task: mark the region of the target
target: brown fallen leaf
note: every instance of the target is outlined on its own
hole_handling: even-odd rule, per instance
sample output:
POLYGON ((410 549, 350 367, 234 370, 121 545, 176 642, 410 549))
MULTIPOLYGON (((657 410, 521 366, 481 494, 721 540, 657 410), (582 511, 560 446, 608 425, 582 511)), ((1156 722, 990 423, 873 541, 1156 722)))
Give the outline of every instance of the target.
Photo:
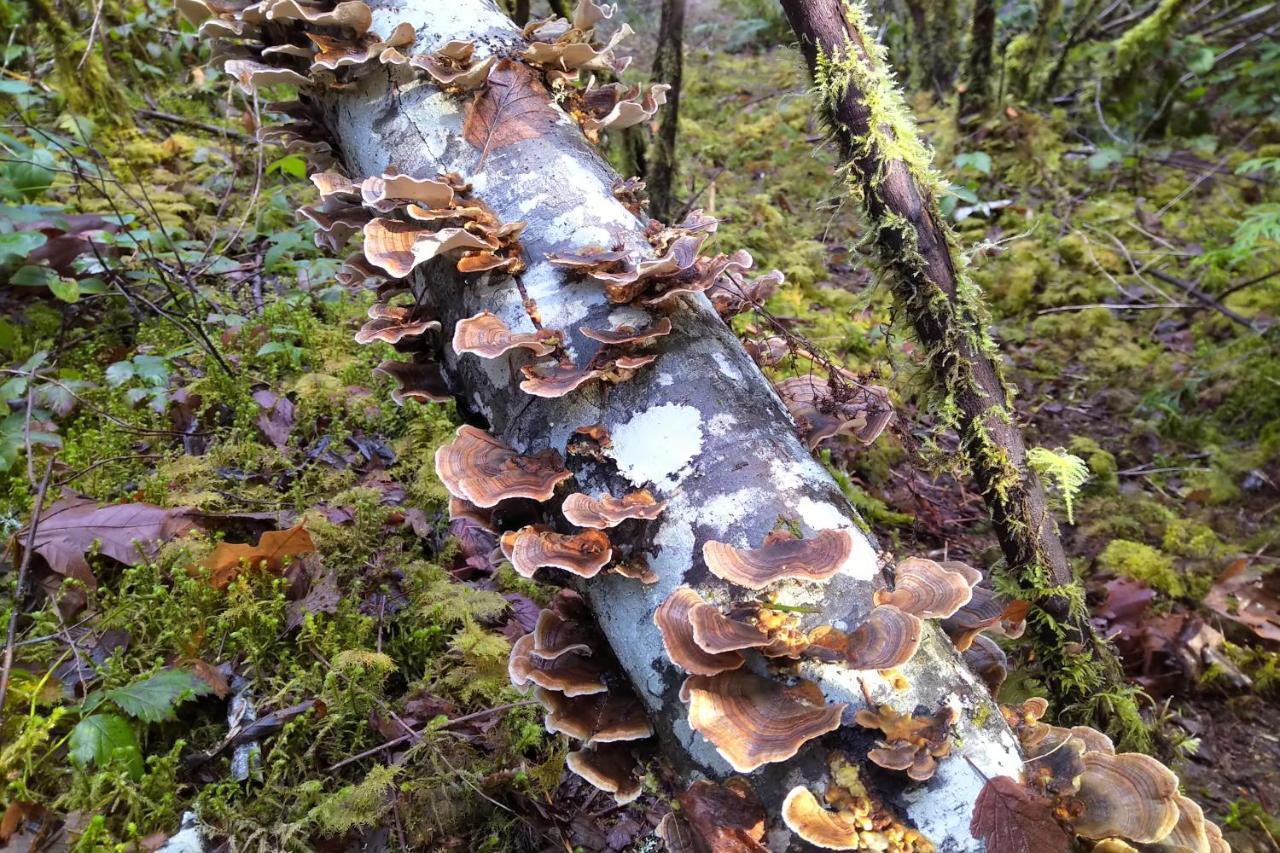
POLYGON ((256 424, 265 437, 280 451, 287 449, 295 418, 295 407, 293 402, 286 397, 278 395, 268 389, 261 389, 253 393, 252 398, 263 411, 256 420, 256 424))
POLYGON ((273 531, 262 534, 257 545, 219 543, 213 553, 200 563, 210 571, 209 582, 215 588, 224 590, 245 567, 278 574, 284 569, 287 562, 315 552, 316 547, 308 531, 301 524, 283 531, 273 531))
MULTIPOLYGON (((167 508, 145 503, 133 503, 101 506, 94 500, 79 495, 60 499, 39 517, 32 546, 33 556, 41 558, 49 570, 63 577, 78 580, 90 588, 96 588, 97 583, 85 555, 97 548, 97 552, 126 565, 135 566, 155 553, 156 545, 180 537, 195 528, 197 524, 188 508, 167 508)), ((17 563, 27 542, 28 528, 23 528, 11 540, 17 563)))
POLYGON ((1070 849, 1071 838, 1054 818, 1052 801, 1007 776, 996 776, 987 781, 975 802, 970 825, 970 832, 974 837, 985 841, 988 853, 1065 853, 1070 849))
POLYGON ((1248 567, 1249 561, 1244 558, 1234 562, 1217 580, 1204 600, 1205 605, 1227 618, 1247 626, 1261 638, 1280 642, 1280 572, 1274 571, 1265 573, 1248 567))
POLYGON ((487 81, 467 108, 463 130, 465 139, 482 152, 475 171, 479 171, 491 151, 522 141, 537 138, 549 132, 558 119, 539 74, 530 67, 509 59, 503 59, 490 71, 487 81))

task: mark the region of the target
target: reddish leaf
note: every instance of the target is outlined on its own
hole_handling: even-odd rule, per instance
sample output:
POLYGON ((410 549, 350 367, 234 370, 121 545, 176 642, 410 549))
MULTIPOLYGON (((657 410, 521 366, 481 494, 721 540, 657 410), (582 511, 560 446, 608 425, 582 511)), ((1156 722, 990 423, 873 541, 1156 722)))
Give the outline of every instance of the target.
POLYGON ((468 106, 464 126, 464 138, 482 152, 476 171, 480 168, 491 151, 522 141, 537 138, 549 132, 558 119, 538 73, 527 66, 509 59, 502 59, 490 72, 487 83, 468 106))
POLYGON ((970 824, 970 833, 985 842, 988 853, 1065 853, 1070 849, 1070 837, 1054 818, 1052 801, 1040 795, 1008 776, 998 776, 988 780, 976 800, 970 824))
POLYGON ((223 589, 246 567, 277 573, 283 570, 287 562, 314 552, 316 548, 311 536, 301 524, 287 530, 267 532, 262 535, 257 545, 219 543, 212 554, 200 564, 210 570, 210 583, 214 588, 223 589))

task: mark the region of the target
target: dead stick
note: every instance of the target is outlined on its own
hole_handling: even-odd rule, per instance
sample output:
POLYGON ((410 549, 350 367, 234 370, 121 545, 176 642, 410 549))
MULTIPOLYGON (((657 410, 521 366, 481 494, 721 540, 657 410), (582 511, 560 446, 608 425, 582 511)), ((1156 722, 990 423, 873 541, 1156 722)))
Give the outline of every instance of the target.
POLYGON ((17 621, 22 601, 25 595, 26 582, 39 520, 56 456, 50 456, 35 499, 31 521, 18 573, 13 606, 8 623, 3 665, 0 669, 0 729, 2 729, 4 716, 4 705, 13 662, 16 637, 17 621))
POLYGON ((1248 328, 1252 332, 1257 333, 1257 330, 1249 320, 1225 306, 1219 301, 1201 290, 1194 284, 1156 269, 1148 269, 1147 272, 1157 279, 1179 287, 1190 296, 1205 305, 1217 311, 1229 319, 1248 328))

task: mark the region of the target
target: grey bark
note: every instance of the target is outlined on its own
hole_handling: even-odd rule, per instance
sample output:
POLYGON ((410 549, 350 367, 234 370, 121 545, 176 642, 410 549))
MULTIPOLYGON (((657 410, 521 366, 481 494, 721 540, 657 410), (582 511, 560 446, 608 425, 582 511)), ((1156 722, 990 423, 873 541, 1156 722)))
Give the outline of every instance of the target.
POLYGON ((677 207, 673 192, 677 168, 676 149, 683 66, 683 37, 686 0, 663 0, 657 46, 653 69, 653 82, 668 83, 671 87, 667 94, 667 101, 659 116, 659 128, 654 141, 653 154, 645 176, 649 191, 651 216, 668 223, 676 214, 677 207))
MULTIPOLYGON (((677 691, 685 675, 666 658, 651 614, 674 587, 687 582, 709 600, 724 603, 746 594, 709 575, 701 559, 701 545, 710 538, 755 548, 780 519, 793 520, 807 536, 829 528, 854 529, 860 524, 836 484, 799 441, 777 395, 705 298, 682 298, 670 312, 676 331, 658 342, 659 359, 630 381, 608 389, 593 385, 556 401, 530 397, 517 388, 522 354, 491 362, 445 350, 445 369, 464 409, 481 415, 493 432, 520 451, 561 450, 576 427, 602 422, 613 436, 614 472, 598 464, 574 464, 578 489, 592 493, 646 487, 671 503, 639 543, 661 580, 649 587, 615 575, 601 575, 583 586, 599 623, 653 719, 661 744, 683 778, 724 778, 733 772, 709 744, 690 730, 677 691)), ((329 92, 320 107, 351 176, 377 175, 392 167, 417 177, 455 170, 472 181, 476 193, 505 221, 526 220, 523 242, 529 267, 520 279, 546 327, 562 330, 576 363, 584 364, 599 347, 577 329, 649 322, 638 310, 609 304, 596 286, 571 279, 545 255, 596 245, 618 245, 651 257, 642 221, 627 211, 610 193, 616 176, 566 116, 545 136, 490 149, 478 174, 479 152, 462 137, 465 102, 421 81, 397 87, 383 74, 371 74, 353 89, 329 92)), ((781 798, 797 783, 822 791, 828 750, 841 747, 863 761, 873 737, 852 723, 853 713, 871 698, 901 710, 934 710, 944 701, 959 702, 958 746, 930 783, 905 785, 907 777, 870 768, 865 776, 887 801, 945 851, 981 850, 968 831, 970 812, 985 777, 1019 774, 1021 757, 1014 740, 987 692, 932 625, 916 658, 900 670, 910 685, 896 692, 880 674, 808 662, 802 668, 832 702, 847 702, 846 726, 803 749, 795 759, 759 769, 750 776, 773 819, 770 847, 781 850, 795 844, 776 820, 781 798)), ((375 33, 384 34, 403 19, 417 28, 416 52, 432 50, 453 39, 475 40, 479 55, 520 49, 520 34, 490 0, 373 0, 375 33)), ((457 320, 487 309, 520 331, 532 329, 515 280, 487 274, 465 281, 449 264, 435 262, 415 272, 413 289, 449 330, 457 320)), ((816 608, 803 625, 855 626, 870 609, 873 589, 882 582, 875 545, 859 532, 860 558, 855 568, 823 585, 791 583, 778 588, 779 602, 816 608)))

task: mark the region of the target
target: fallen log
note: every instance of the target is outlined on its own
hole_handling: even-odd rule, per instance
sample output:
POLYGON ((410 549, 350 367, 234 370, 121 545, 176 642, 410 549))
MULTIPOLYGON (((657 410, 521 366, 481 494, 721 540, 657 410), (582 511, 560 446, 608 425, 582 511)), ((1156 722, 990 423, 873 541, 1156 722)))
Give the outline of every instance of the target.
MULTIPOLYGON (((780 399, 704 296, 678 296, 666 310, 674 331, 654 343, 657 360, 622 385, 589 385, 556 400, 530 396, 519 388, 527 351, 516 349, 493 361, 445 349, 443 366, 462 407, 521 454, 553 449, 562 453, 577 428, 601 423, 612 437, 611 466, 570 459, 578 492, 615 494, 644 487, 669 503, 638 544, 659 580, 648 586, 618 574, 602 574, 580 584, 606 638, 646 706, 666 753, 685 777, 725 778, 734 771, 709 743, 690 729, 678 691, 686 675, 669 660, 652 615, 674 589, 683 584, 716 603, 742 597, 742 592, 706 570, 701 547, 711 539, 754 549, 784 520, 808 537, 830 530, 850 530, 856 551, 841 572, 824 584, 787 581, 777 587, 777 604, 807 610, 801 624, 855 627, 871 612, 873 592, 884 586, 877 549, 834 482, 797 437, 780 399)), ((603 346, 580 331, 650 323, 658 317, 609 302, 599 285, 575 279, 546 257, 595 247, 620 248, 652 258, 644 223, 613 194, 617 177, 570 119, 550 104, 539 82, 527 92, 519 131, 490 127, 480 134, 471 102, 420 80, 404 85, 375 72, 348 89, 320 94, 324 120, 350 176, 380 175, 392 168, 416 177, 456 171, 501 220, 528 223, 521 236, 527 268, 516 279, 501 274, 461 275, 448 263, 426 264, 412 275, 413 291, 445 328, 487 310, 518 332, 535 330, 525 300, 532 302, 542 328, 560 331, 576 364, 585 365, 603 346), (535 122, 534 108, 551 112, 535 122)), ((976 850, 968 828, 973 804, 987 776, 1018 775, 1021 759, 1016 743, 981 682, 965 667, 942 632, 930 625, 914 658, 900 669, 900 690, 880 674, 811 660, 799 665, 800 673, 817 684, 829 703, 846 703, 843 727, 807 745, 794 759, 756 769, 751 782, 773 817, 790 788, 805 783, 819 791, 832 748, 865 757, 873 734, 851 723, 856 711, 882 702, 906 713, 951 703, 962 710, 954 731, 963 746, 924 784, 876 771, 887 800, 942 850, 976 850)), ((374 2, 372 30, 384 35, 404 19, 417 30, 416 52, 430 52, 453 40, 474 41, 478 55, 515 55, 526 47, 518 29, 488 0, 457 0, 447 4, 374 2)))

